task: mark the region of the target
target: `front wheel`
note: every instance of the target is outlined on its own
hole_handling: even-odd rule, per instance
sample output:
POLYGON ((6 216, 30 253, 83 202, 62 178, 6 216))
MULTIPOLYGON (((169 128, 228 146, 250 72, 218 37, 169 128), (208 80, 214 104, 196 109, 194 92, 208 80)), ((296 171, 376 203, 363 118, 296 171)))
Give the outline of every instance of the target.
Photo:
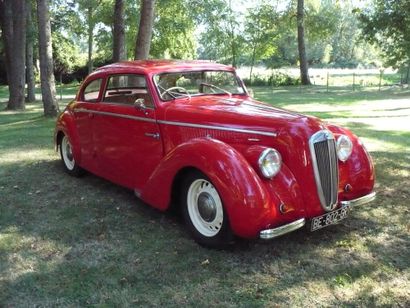
POLYGON ((187 176, 184 182, 182 194, 183 198, 182 201, 183 212, 185 221, 195 240, 202 245, 215 248, 223 248, 232 242, 233 238, 229 225, 228 218, 224 209, 222 201, 217 190, 208 178, 200 172, 196 172, 187 176))
POLYGON ((71 144, 66 135, 64 135, 61 140, 60 145, 60 153, 64 168, 67 173, 74 176, 81 176, 84 172, 82 168, 78 166, 74 158, 71 144))

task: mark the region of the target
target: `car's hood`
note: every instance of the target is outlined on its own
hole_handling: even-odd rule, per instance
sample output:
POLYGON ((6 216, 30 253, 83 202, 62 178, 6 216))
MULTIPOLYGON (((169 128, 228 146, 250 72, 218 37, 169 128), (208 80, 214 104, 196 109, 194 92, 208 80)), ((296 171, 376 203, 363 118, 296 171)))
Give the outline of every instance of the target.
POLYGON ((201 96, 188 99, 180 99, 174 102, 170 102, 165 114, 165 120, 211 126, 219 126, 238 129, 246 129, 254 131, 268 132, 273 133, 278 135, 285 132, 288 134, 292 131, 299 130, 312 133, 323 128, 322 121, 314 117, 304 115, 275 107, 255 100, 248 97, 244 98, 230 98, 226 96, 201 96))
MULTIPOLYGON (((181 123, 178 134, 179 140, 174 145, 196 136, 203 136, 203 131, 197 132, 195 128, 205 128, 208 136, 226 142, 243 153, 254 146, 263 146, 275 148, 281 154, 282 160, 294 175, 298 183, 310 182, 312 186, 316 185, 313 176, 309 141, 312 135, 319 131, 330 127, 317 118, 278 108, 259 102, 248 97, 244 98, 235 98, 211 96, 180 99, 169 103, 163 115, 166 121, 170 124, 181 123), (221 128, 225 130, 241 131, 240 133, 231 135, 217 133, 221 128)), ((304 210, 321 212, 320 202, 315 191, 302 190, 306 204, 316 204, 317 206, 304 210)))

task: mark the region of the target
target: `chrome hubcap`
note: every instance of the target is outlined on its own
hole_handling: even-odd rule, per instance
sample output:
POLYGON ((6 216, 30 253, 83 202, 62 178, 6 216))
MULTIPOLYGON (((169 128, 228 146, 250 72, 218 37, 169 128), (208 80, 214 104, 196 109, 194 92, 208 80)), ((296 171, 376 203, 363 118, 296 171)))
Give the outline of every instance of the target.
POLYGON ((72 150, 70 145, 71 144, 67 143, 66 148, 67 157, 71 162, 73 159, 72 150))
POLYGON ((206 192, 203 192, 199 195, 198 200, 198 207, 199 213, 203 219, 207 222, 210 222, 214 220, 216 216, 216 205, 214 200, 210 194, 206 192))

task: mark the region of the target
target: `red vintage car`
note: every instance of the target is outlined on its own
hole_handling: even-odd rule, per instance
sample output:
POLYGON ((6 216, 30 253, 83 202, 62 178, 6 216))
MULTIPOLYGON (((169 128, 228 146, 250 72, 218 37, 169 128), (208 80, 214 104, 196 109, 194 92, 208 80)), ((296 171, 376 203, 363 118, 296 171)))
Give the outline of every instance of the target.
POLYGON ((247 89, 232 67, 205 61, 148 60, 118 63, 102 67, 87 77, 75 98, 58 118, 55 131, 55 146, 59 149, 64 167, 69 174, 78 176, 85 170, 133 190, 140 199, 160 210, 167 210, 172 205, 178 205, 194 239, 201 244, 213 247, 223 246, 232 241, 234 235, 245 238, 271 239, 300 228, 309 223, 312 231, 338 222, 347 216, 352 206, 368 202, 376 198, 373 190, 375 178, 372 160, 360 140, 348 130, 322 121, 316 118, 281 109, 255 100, 249 96, 247 89))

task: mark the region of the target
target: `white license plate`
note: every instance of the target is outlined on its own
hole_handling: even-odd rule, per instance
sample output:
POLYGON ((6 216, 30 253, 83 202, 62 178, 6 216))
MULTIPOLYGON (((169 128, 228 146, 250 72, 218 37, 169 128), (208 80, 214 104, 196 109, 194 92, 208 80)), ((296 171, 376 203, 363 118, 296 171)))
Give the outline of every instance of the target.
POLYGON ((344 207, 317 217, 313 218, 311 222, 311 231, 315 231, 319 229, 323 228, 336 223, 346 218, 347 217, 350 210, 350 206, 344 206, 344 207))

